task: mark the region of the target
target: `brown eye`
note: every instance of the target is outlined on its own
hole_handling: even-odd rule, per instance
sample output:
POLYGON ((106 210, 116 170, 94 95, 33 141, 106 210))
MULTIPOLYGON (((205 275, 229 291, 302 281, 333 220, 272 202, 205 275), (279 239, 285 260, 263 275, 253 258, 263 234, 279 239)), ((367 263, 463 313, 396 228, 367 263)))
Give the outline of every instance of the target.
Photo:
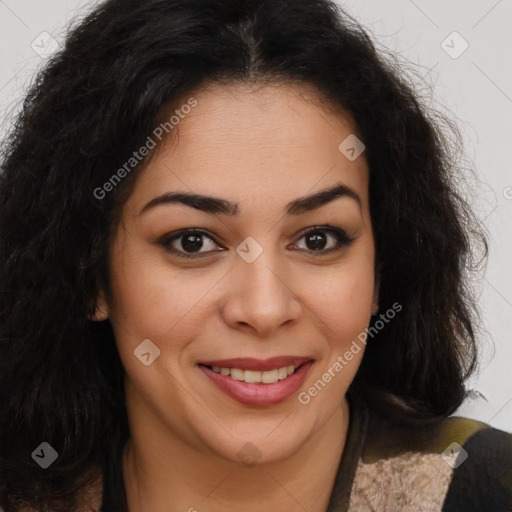
POLYGON ((346 246, 349 246, 355 239, 348 236, 345 231, 332 227, 328 228, 319 226, 309 230, 299 238, 305 240, 306 249, 304 250, 321 255, 337 251, 346 246))
POLYGON ((196 229, 188 229, 166 237, 159 242, 165 249, 179 257, 190 258, 201 257, 201 255, 212 252, 211 247, 215 248, 216 244, 213 238, 203 232, 196 229), (206 244, 207 250, 201 251, 206 244), (204 239, 211 241, 205 244, 204 239))
POLYGON ((182 238, 181 244, 182 248, 186 251, 196 252, 202 248, 203 244, 202 237, 203 235, 190 234, 186 235, 182 238))

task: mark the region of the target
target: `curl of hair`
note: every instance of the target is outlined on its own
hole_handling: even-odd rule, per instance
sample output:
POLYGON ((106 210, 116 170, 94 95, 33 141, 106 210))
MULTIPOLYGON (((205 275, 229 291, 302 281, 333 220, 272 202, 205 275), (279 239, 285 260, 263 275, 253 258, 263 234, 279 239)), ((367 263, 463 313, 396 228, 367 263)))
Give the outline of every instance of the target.
POLYGON ((146 159, 110 193, 100 200, 93 194, 140 148, 164 116, 194 91, 211 83, 312 84, 329 105, 352 115, 365 146, 370 173, 370 207, 376 246, 376 268, 380 281, 380 312, 399 302, 403 310, 368 343, 362 364, 350 391, 363 394, 375 407, 401 421, 426 422, 450 415, 465 397, 464 379, 475 369, 478 310, 466 277, 487 255, 487 241, 468 205, 454 186, 462 178, 457 172, 456 149, 460 148, 460 134, 444 116, 430 116, 395 63, 378 52, 366 31, 333 2, 326 0, 109 0, 97 6, 69 32, 63 48, 49 60, 28 91, 21 112, 3 145, 0 185, 0 504, 6 512, 17 512, 25 507, 54 512, 79 510, 83 491, 102 475, 104 512, 126 511, 121 471, 121 452, 129 433, 123 390, 124 373, 109 322, 90 322, 94 300, 101 287, 108 294, 108 241, 118 222, 118 213, 146 159), (60 454, 49 468, 42 471, 30 454, 45 440, 60 454), (482 243, 484 255, 478 262, 474 257, 477 241, 482 243))

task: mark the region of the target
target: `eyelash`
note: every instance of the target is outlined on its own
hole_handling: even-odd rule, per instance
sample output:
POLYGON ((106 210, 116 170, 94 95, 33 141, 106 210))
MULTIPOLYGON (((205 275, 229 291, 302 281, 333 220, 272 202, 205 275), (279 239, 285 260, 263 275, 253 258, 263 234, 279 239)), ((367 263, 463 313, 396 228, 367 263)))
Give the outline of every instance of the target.
MULTIPOLYGON (((337 243, 337 247, 325 250, 320 249, 316 251, 305 249, 300 249, 311 253, 315 257, 317 257, 337 252, 343 248, 351 245, 355 238, 349 237, 345 231, 330 225, 324 226, 315 226, 309 229, 300 236, 299 240, 311 234, 315 234, 321 232, 331 233, 335 238, 337 243)), ((189 228, 171 235, 167 235, 162 239, 158 243, 164 247, 164 249, 180 258, 189 259, 195 259, 211 253, 213 251, 207 251, 200 253, 186 253, 169 246, 173 241, 178 240, 186 235, 194 234, 204 236, 211 239, 217 245, 219 245, 213 238, 201 229, 193 228, 189 228)))

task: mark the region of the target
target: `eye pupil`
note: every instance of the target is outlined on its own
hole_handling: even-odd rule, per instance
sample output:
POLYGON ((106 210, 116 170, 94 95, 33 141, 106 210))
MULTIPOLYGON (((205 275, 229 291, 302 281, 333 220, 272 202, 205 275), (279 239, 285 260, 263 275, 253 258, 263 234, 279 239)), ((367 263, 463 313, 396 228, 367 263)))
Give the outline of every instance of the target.
POLYGON ((186 250, 196 251, 202 248, 203 244, 203 242, 201 236, 199 235, 190 234, 190 235, 185 236, 182 242, 182 247, 185 251, 186 250))
POLYGON ((317 233, 315 233, 307 236, 307 238, 306 242, 308 246, 308 248, 314 250, 318 249, 322 249, 325 247, 326 239, 325 235, 321 235, 317 233), (312 242, 313 247, 312 248, 310 242, 312 242))

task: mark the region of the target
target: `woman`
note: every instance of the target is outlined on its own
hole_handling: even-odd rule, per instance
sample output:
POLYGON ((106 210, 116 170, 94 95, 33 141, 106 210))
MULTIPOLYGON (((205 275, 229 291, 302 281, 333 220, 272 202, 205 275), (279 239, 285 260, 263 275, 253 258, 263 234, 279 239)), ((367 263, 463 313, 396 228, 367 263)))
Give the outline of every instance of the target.
POLYGON ((368 36, 350 17, 327 0, 107 0, 70 33, 63 50, 50 61, 30 91, 4 154, 0 188, 1 283, 1 505, 6 512, 31 510, 127 512, 263 510, 287 511, 512 510, 512 435, 477 422, 451 416, 466 396, 465 381, 476 365, 477 308, 465 274, 477 266, 473 241, 488 249, 470 209, 455 189, 453 146, 427 114, 401 76, 375 50, 368 36))

